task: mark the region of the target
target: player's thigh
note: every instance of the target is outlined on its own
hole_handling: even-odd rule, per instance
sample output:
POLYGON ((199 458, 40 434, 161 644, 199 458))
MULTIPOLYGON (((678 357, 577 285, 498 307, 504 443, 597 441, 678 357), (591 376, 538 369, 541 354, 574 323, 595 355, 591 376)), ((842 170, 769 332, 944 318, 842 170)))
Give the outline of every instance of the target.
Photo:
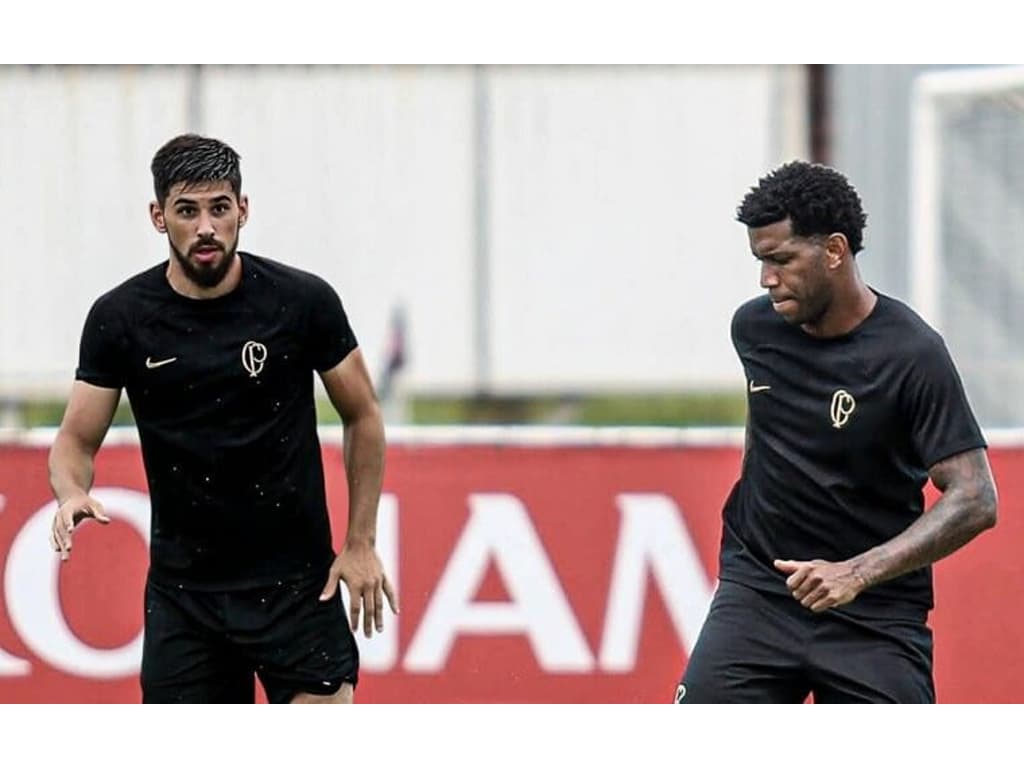
POLYGON ((923 623, 887 620, 883 621, 853 620, 834 616, 818 632, 813 656, 814 676, 814 700, 819 703, 935 703, 932 658, 932 631, 923 623))
POLYGON ((787 598, 766 595, 734 582, 722 581, 716 591, 706 620, 691 654, 676 694, 677 703, 794 703, 803 701, 810 690, 802 668, 801 626, 783 601, 787 598))
POLYGON ((215 604, 216 596, 147 583, 145 597, 143 656, 140 679, 144 703, 252 703, 255 693, 253 672, 226 644, 220 632, 215 604))
POLYGON ((319 596, 326 579, 327 574, 255 593, 246 597, 249 604, 240 610, 251 614, 251 632, 240 633, 246 654, 252 663, 271 703, 290 703, 300 694, 345 699, 345 687, 353 688, 358 684, 359 653, 340 594, 327 601, 320 601, 319 596))

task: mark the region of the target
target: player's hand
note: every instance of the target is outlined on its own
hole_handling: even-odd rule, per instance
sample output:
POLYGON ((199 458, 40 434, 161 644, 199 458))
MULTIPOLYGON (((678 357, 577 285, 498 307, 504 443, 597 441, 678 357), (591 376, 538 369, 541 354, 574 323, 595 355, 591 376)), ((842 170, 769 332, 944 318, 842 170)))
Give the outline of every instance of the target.
POLYGON ((88 518, 92 518, 103 524, 109 523, 110 519, 104 512, 103 506, 99 501, 84 493, 80 493, 71 496, 62 503, 55 514, 51 529, 51 546, 60 553, 62 562, 69 559, 72 546, 72 533, 79 523, 88 518))
POLYGON ((810 561, 799 561, 775 559, 774 564, 775 568, 784 573, 789 574, 786 584, 793 597, 805 607, 817 613, 846 604, 855 599, 866 586, 865 582, 849 563, 843 562, 836 563, 818 559, 810 561))
POLYGON ((399 614, 398 603, 392 586, 384 573, 380 560, 373 546, 369 544, 352 544, 347 542, 331 566, 327 582, 319 599, 325 601, 333 597, 337 589, 339 580, 345 582, 349 590, 351 630, 357 633, 361 609, 363 614, 364 633, 367 638, 371 637, 375 626, 377 632, 383 632, 383 617, 384 597, 386 596, 393 614, 399 614))

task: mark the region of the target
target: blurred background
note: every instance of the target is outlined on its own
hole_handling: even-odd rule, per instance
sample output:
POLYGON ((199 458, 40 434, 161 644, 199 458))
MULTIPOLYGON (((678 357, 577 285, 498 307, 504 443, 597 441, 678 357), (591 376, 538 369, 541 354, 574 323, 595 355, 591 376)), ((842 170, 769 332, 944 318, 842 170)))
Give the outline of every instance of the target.
MULTIPOLYGON (((81 325, 92 300, 121 281, 167 257, 166 242, 148 223, 151 156, 164 141, 186 130, 217 136, 239 150, 252 214, 240 248, 317 272, 338 289, 375 377, 390 424, 482 423, 736 425, 743 423, 742 373, 729 342, 729 318, 739 302, 758 293, 757 270, 733 211, 748 187, 774 166, 796 157, 830 163, 846 173, 861 194, 869 217, 861 269, 875 289, 909 301, 946 335, 986 427, 1024 423, 1024 405, 1004 394, 1024 382, 1018 317, 1023 286, 1015 247, 1024 234, 1024 75, 1015 68, 889 65, 629 66, 196 66, 6 66, 0 68, 0 198, 7 244, 0 256, 0 426, 56 425, 72 380, 81 325)), ((331 408, 320 408, 325 424, 337 420, 331 408)))
MULTIPOLYGON (((1024 67, 875 65, 483 66, 0 66, 0 424, 0 701, 137 701, 142 632, 139 598, 148 570, 149 498, 130 410, 124 401, 97 461, 96 495, 116 521, 76 532, 75 558, 62 566, 45 542, 54 511, 45 458, 73 379, 82 324, 94 299, 125 279, 168 258, 167 243, 149 224, 150 158, 171 136, 190 131, 215 136, 238 150, 251 214, 239 247, 322 275, 340 293, 382 399, 388 430, 387 472, 378 512, 378 550, 403 603, 385 633, 361 644, 361 701, 668 702, 703 620, 717 573, 721 504, 739 473, 745 406, 743 374, 729 338, 734 308, 762 291, 744 227, 733 220, 737 204, 759 177, 792 158, 825 162, 844 172, 861 194, 869 219, 859 266, 874 289, 908 302, 945 336, 987 437, 1000 493, 1000 526, 935 567, 936 678, 939 701, 1024 701, 1024 614, 1005 610, 1021 601, 1024 469, 1024 254, 1024 67)), ((335 546, 345 532, 347 499, 339 420, 320 392, 321 443, 335 546)))

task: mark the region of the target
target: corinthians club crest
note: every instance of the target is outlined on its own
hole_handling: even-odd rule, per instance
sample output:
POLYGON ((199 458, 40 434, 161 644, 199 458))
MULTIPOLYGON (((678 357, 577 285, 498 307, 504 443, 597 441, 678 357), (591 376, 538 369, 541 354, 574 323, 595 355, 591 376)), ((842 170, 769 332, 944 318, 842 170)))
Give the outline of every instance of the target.
POLYGON ((839 429, 846 425, 854 411, 856 407, 856 402, 852 395, 843 389, 839 389, 833 395, 831 403, 830 414, 833 428, 839 429))
POLYGON ((263 369, 268 353, 266 346, 261 343, 249 340, 243 345, 241 356, 243 366, 251 378, 255 378, 263 369))

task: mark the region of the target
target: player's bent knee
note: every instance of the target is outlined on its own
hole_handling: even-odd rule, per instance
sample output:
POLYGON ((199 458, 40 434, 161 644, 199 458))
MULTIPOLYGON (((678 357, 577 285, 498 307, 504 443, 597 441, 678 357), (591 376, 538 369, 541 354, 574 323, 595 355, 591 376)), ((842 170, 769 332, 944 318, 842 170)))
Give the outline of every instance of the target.
POLYGON ((291 701, 292 704, 351 704, 354 700, 354 689, 352 684, 347 682, 342 684, 336 693, 329 695, 318 695, 305 692, 301 692, 295 695, 291 701))

